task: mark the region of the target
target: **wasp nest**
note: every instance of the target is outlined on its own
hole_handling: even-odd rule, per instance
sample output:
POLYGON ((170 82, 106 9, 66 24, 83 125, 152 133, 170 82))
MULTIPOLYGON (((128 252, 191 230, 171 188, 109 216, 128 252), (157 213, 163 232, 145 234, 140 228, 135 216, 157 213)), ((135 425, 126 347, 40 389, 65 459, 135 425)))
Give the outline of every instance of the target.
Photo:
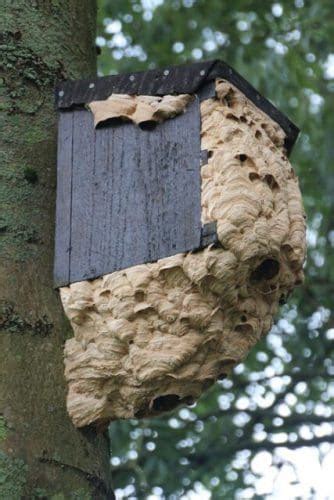
POLYGON ((202 167, 202 223, 216 221, 221 248, 209 247, 197 253, 179 254, 154 263, 136 266, 89 281, 75 283, 61 289, 62 302, 73 327, 74 337, 66 342, 65 352, 66 378, 69 385, 67 407, 74 424, 79 427, 95 422, 106 422, 112 419, 155 416, 182 403, 191 403, 219 378, 224 377, 244 358, 252 347, 270 328, 279 303, 284 301, 294 287, 302 281, 305 250, 305 221, 297 179, 286 156, 283 130, 227 81, 216 81, 216 98, 203 101, 201 105, 201 147, 209 151, 208 164, 202 167))
POLYGON ((126 121, 130 121, 139 125, 154 123, 160 123, 167 119, 181 114, 192 99, 192 96, 187 94, 158 96, 133 96, 121 94, 112 94, 107 100, 90 102, 89 106, 94 116, 94 125, 96 126, 101 123, 111 120, 120 119, 126 121))

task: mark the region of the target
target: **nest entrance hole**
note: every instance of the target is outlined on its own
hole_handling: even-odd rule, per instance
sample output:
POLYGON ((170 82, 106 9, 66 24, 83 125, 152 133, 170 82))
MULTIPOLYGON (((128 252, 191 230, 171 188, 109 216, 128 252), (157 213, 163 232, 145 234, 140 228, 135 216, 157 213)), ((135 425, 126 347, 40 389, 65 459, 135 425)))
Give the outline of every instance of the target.
POLYGON ((256 282, 270 280, 279 274, 280 267, 280 263, 276 260, 271 258, 267 258, 252 272, 251 277, 251 281, 256 282))
POLYGON ((152 408, 154 411, 161 412, 170 411, 174 409, 181 404, 185 404, 190 405, 194 403, 194 399, 190 396, 182 398, 175 394, 170 394, 159 396, 153 400, 152 408))

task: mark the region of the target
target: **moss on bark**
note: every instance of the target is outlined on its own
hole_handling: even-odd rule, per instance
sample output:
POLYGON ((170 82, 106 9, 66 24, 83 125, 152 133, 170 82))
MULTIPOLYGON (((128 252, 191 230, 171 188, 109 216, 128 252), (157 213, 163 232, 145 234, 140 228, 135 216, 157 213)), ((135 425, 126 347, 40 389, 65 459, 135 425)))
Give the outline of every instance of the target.
POLYGON ((72 426, 65 409, 66 389, 63 374, 63 342, 70 333, 68 324, 64 317, 57 293, 53 288, 52 277, 56 172, 56 116, 53 93, 55 82, 63 78, 80 78, 95 74, 95 22, 96 8, 94 0, 0 0, 1 19, 0 24, 0 127, 2 131, 0 150, 0 244, 1 263, 0 324, 0 498, 112 498, 109 475, 109 451, 107 438, 93 429, 78 431, 72 426))
POLYGON ((0 496, 2 499, 19 500, 22 498, 26 481, 27 467, 23 460, 11 457, 0 451, 0 496))

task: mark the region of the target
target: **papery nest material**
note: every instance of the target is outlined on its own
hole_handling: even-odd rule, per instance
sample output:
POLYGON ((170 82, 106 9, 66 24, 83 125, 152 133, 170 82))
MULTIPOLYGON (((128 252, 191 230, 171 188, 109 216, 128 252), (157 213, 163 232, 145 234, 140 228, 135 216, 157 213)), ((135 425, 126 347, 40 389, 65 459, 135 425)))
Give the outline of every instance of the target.
POLYGON ((95 127, 104 122, 119 119, 125 121, 130 121, 136 124, 141 125, 149 123, 160 123, 167 119, 172 118, 184 112, 185 108, 191 101, 193 97, 187 94, 178 95, 152 96, 133 96, 121 94, 112 94, 107 100, 95 101, 87 104, 94 116, 94 123, 95 127))
MULTIPOLYGON (((156 416, 181 404, 191 403, 219 378, 226 376, 236 364, 245 358, 251 348, 271 327, 279 305, 303 279, 302 268, 305 256, 305 219, 297 178, 286 156, 283 130, 228 82, 219 79, 216 83, 216 97, 201 102, 201 148, 209 151, 208 164, 202 167, 202 223, 216 221, 221 248, 209 247, 196 253, 180 254, 152 263, 132 267, 89 281, 75 283, 61 289, 62 302, 73 327, 74 337, 65 343, 65 373, 69 388, 66 408, 77 427, 119 419, 156 416)), ((137 122, 142 118, 137 117, 138 103, 162 106, 163 102, 175 108, 171 115, 180 109, 178 100, 174 95, 161 98, 120 96, 116 95, 107 100, 115 104, 115 116, 127 116, 137 122)), ((177 96, 185 104, 192 96, 177 96)))

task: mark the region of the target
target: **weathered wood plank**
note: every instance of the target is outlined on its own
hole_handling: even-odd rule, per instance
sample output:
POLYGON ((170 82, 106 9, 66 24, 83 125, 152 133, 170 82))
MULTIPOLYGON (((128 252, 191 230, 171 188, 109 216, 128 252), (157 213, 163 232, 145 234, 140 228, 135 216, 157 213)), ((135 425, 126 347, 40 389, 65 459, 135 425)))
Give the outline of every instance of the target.
POLYGON ((141 153, 144 132, 132 123, 115 128, 111 138, 112 143, 110 160, 112 164, 114 184, 117 188, 113 193, 111 209, 111 223, 113 238, 111 243, 112 253, 109 265, 111 269, 122 269, 133 265, 150 261, 150 247, 152 243, 149 239, 149 217, 147 204, 150 194, 145 181, 145 173, 144 169, 148 166, 141 153))
POLYGON ((72 142, 73 112, 62 112, 59 117, 58 128, 58 148, 57 171, 57 189, 56 212, 55 248, 54 271, 54 281, 56 286, 60 286, 69 282, 70 276, 71 217, 71 200, 72 178, 72 142))
POLYGON ((92 224, 96 201, 93 197, 93 189, 95 165, 94 159, 95 141, 95 132, 93 122, 93 115, 88 111, 83 109, 73 111, 73 132, 72 197, 71 238, 70 271, 70 282, 79 281, 88 278, 96 273, 96 269, 92 262, 90 249, 91 245, 92 231, 92 224))
POLYGON ((94 159, 94 165, 92 173, 91 187, 92 215, 90 229, 90 233, 85 235, 88 248, 90 273, 94 274, 100 270, 108 268, 110 243, 112 237, 111 210, 111 202, 113 195, 113 178, 112 165, 109 159, 110 145, 110 132, 108 128, 101 128, 95 134, 94 159))

